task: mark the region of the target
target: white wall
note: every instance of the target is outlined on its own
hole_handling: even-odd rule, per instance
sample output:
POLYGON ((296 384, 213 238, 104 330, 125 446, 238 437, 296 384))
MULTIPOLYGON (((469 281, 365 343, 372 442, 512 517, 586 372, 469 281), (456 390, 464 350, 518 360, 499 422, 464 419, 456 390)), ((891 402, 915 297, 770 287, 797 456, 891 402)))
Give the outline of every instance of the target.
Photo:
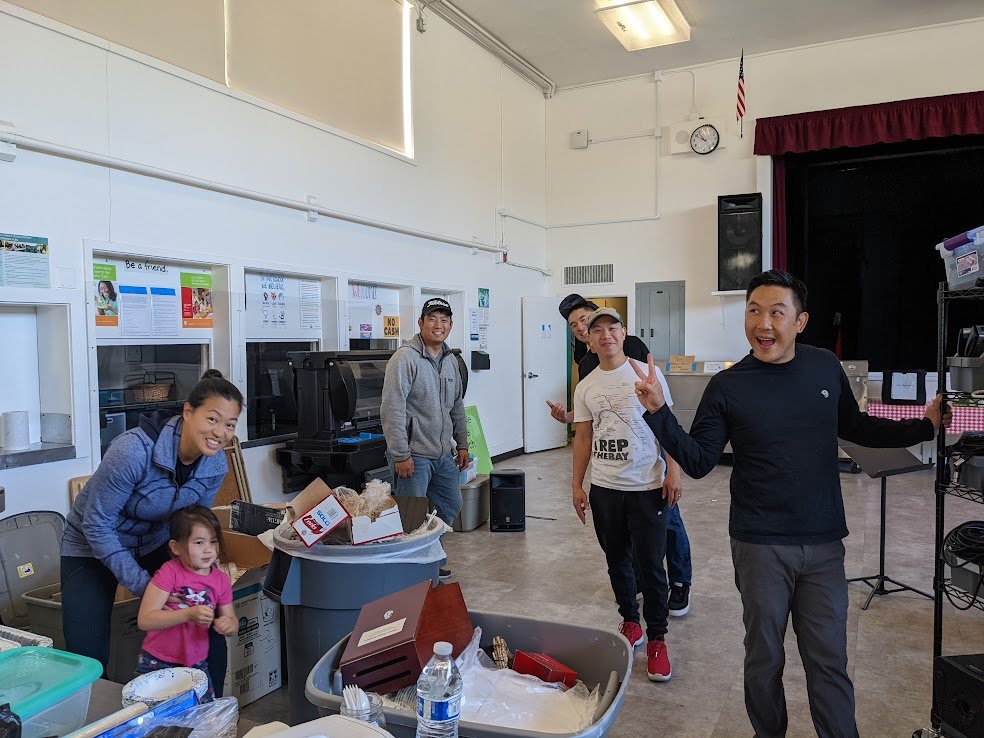
MULTIPOLYGON (((542 94, 435 17, 424 35, 413 34, 415 159, 412 163, 222 92, 216 85, 111 50, 98 39, 36 21, 36 17, 0 1, 0 120, 12 121, 19 134, 295 199, 313 195, 325 206, 457 238, 498 242, 501 234, 495 209, 505 206, 539 222, 545 219, 543 130, 545 112, 542 94)), ((310 224, 301 213, 22 150, 12 164, 0 163, 0 231, 49 236, 52 275, 69 268, 78 288, 84 283, 84 240, 132 245, 136 252, 229 265, 230 273, 263 265, 336 274, 348 278, 466 294, 465 306, 477 304, 476 288, 491 287, 494 319, 488 335, 493 371, 472 376, 468 402, 478 404, 493 455, 522 446, 519 320, 520 296, 545 294, 546 281, 535 272, 495 265, 492 255, 321 218, 310 224)), ((67 479, 91 472, 93 458, 0 471, 0 482, 7 490, 7 515, 29 509, 67 510, 67 479)), ((547 239, 541 228, 510 228, 504 235, 517 261, 544 266, 547 239)), ((280 493, 256 487, 273 484, 280 474, 271 465, 269 449, 249 449, 249 464, 256 496, 270 499, 280 493)), ((24 368, 4 361, 2 374, 24 368)), ((90 388, 80 382, 75 391, 87 394, 90 388)))
MULTIPOLYGON (((747 109, 743 139, 739 139, 735 116, 737 58, 696 68, 697 99, 702 115, 722 121, 724 148, 708 156, 664 154, 659 161, 660 219, 625 223, 549 230, 548 248, 553 294, 570 292, 562 283, 563 266, 615 261, 617 283, 613 286, 583 288, 583 294, 630 294, 630 321, 634 322, 634 286, 636 282, 686 280, 686 352, 707 359, 732 359, 748 352, 742 329, 742 297, 711 297, 716 287, 717 195, 758 191, 757 170, 762 167, 752 153, 755 118, 984 89, 984 66, 981 55, 984 19, 977 21, 847 41, 745 58, 747 109)), ((560 91, 547 104, 547 196, 549 224, 654 215, 653 139, 641 138, 596 144, 583 151, 568 148, 569 132, 587 127, 593 139, 652 131, 654 81, 639 78, 560 91)), ((691 110, 691 74, 665 72, 660 91, 658 122, 660 127, 687 121, 691 110)))

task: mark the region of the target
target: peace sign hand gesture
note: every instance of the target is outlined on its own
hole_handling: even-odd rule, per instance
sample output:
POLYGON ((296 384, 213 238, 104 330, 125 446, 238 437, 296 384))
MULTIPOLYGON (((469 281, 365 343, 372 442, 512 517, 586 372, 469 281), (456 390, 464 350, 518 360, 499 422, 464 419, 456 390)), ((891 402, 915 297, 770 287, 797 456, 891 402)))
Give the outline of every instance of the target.
POLYGON ((652 355, 647 355, 648 372, 644 373, 637 362, 629 357, 629 361, 639 380, 635 384, 635 392, 642 406, 651 413, 655 413, 666 404, 662 388, 657 376, 657 372, 652 355))

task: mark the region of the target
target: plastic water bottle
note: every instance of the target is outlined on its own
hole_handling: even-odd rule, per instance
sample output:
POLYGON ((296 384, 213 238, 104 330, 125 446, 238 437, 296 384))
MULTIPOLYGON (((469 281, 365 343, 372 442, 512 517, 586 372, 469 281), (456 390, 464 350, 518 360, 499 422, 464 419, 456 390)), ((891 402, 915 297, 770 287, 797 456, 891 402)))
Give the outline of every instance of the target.
POLYGON ((462 688, 462 677, 452 657, 452 644, 445 642, 435 642, 434 647, 434 655, 422 671, 417 683, 417 738, 457 738, 462 688))

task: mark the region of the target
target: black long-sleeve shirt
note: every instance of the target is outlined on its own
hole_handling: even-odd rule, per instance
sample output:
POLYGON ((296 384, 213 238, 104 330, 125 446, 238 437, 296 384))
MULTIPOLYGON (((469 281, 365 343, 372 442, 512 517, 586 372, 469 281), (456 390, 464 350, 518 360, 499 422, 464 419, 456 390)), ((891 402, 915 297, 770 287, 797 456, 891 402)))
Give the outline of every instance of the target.
POLYGON ((841 539, 848 534, 837 465, 837 437, 868 447, 905 447, 933 438, 935 429, 928 418, 898 422, 871 417, 860 411, 838 359, 830 351, 798 344, 792 361, 780 364, 763 363, 751 355, 711 379, 704 393, 688 436, 667 407, 644 417, 662 445, 692 478, 704 477, 715 465, 730 440, 734 462, 731 478, 730 536, 743 542, 782 545, 819 544, 841 539))

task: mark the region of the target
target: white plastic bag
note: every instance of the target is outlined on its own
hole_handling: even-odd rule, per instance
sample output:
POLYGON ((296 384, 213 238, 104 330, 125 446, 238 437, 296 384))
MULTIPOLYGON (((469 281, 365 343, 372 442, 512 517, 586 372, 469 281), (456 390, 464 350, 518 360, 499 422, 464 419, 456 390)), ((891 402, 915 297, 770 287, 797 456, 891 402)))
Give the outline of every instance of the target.
POLYGON ((591 691, 579 680, 570 690, 560 683, 547 683, 535 677, 518 673, 510 669, 499 669, 480 647, 481 629, 477 627, 471 642, 457 660, 464 684, 461 706, 461 720, 503 727, 550 733, 576 733, 590 726, 601 697, 601 689, 597 687, 591 691))

